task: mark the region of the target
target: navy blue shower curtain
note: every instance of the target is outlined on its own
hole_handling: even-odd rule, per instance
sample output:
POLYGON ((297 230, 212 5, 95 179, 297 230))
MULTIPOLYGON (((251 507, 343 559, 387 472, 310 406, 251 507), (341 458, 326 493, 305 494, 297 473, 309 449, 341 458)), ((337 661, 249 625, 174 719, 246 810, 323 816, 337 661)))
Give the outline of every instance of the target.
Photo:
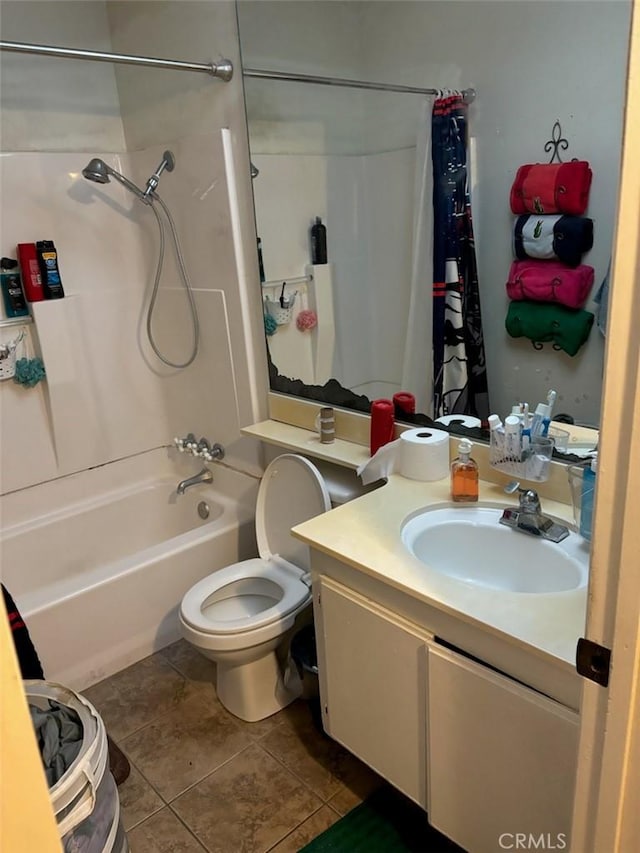
POLYGON ((486 367, 467 169, 467 107, 459 93, 435 100, 432 119, 432 150, 434 185, 433 193, 434 221, 433 277, 434 417, 455 413, 473 415, 485 420, 489 413, 486 367))

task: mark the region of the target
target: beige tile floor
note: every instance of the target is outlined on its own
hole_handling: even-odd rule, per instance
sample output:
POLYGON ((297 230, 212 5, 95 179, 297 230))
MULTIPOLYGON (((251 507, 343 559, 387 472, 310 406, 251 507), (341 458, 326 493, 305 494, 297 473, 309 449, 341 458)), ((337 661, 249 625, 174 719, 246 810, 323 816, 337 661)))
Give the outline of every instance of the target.
POLYGON ((119 789, 123 819, 132 853, 294 853, 344 815, 383 783, 381 778, 313 726, 307 705, 300 701, 272 717, 256 723, 244 723, 225 710, 217 698, 214 685, 215 666, 182 641, 178 642, 88 689, 85 694, 101 713, 108 731, 129 758, 132 768, 130 777, 119 789))

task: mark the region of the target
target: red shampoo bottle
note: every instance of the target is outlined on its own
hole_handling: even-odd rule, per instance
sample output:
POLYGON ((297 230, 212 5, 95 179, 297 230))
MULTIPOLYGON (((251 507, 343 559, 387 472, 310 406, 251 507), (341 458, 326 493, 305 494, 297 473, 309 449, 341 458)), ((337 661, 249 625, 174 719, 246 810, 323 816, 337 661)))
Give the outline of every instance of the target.
POLYGON ((18 256, 22 277, 23 288, 28 302, 42 301, 45 297, 36 247, 34 243, 19 243, 17 249, 18 256))

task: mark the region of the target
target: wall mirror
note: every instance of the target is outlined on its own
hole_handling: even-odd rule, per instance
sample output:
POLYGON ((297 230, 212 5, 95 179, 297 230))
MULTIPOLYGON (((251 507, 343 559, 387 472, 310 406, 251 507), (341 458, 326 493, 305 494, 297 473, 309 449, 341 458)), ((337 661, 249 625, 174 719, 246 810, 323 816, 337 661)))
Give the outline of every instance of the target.
POLYGON ((594 246, 582 261, 595 269, 595 281, 585 309, 596 313, 594 298, 608 270, 616 215, 630 17, 630 1, 560 2, 472 0, 465 2, 340 2, 316 0, 237 2, 249 131, 256 219, 265 273, 260 296, 283 314, 267 339, 271 363, 280 375, 301 381, 295 388, 322 384, 333 377, 345 388, 366 398, 389 397, 400 390, 422 393, 409 382, 417 368, 406 369, 416 352, 412 318, 411 283, 419 258, 414 239, 414 211, 419 184, 416 178, 420 133, 431 120, 431 101, 423 95, 267 79, 250 74, 257 69, 426 88, 475 89, 478 96, 469 108, 470 139, 468 157, 490 408, 504 417, 516 401, 543 402, 550 387, 557 391, 556 413, 568 413, 577 424, 599 425, 605 337, 595 323, 587 341, 573 358, 547 344, 537 351, 526 338, 511 339, 504 328, 508 302, 505 285, 513 255, 514 216, 509 209, 509 192, 519 165, 550 161, 544 146, 557 119, 569 146, 561 158, 588 160, 594 173, 587 216, 594 220, 594 246), (309 230, 318 215, 327 228, 328 265, 310 268, 309 230), (312 330, 295 321, 300 311, 315 309, 318 326, 312 330))

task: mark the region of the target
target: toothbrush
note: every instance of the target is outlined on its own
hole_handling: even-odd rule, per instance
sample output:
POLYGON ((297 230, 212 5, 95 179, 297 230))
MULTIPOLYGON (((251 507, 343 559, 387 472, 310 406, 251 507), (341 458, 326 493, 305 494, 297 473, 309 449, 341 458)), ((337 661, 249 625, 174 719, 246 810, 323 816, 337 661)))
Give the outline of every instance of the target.
POLYGON ((554 390, 550 390, 547 396, 546 415, 542 421, 542 435, 546 437, 548 433, 551 418, 551 414, 557 397, 557 392, 554 390))
POLYGON ((554 390, 549 390, 547 397, 547 403, 539 403, 536 408, 531 428, 531 436, 547 436, 549 427, 551 412, 558 393, 554 390))

